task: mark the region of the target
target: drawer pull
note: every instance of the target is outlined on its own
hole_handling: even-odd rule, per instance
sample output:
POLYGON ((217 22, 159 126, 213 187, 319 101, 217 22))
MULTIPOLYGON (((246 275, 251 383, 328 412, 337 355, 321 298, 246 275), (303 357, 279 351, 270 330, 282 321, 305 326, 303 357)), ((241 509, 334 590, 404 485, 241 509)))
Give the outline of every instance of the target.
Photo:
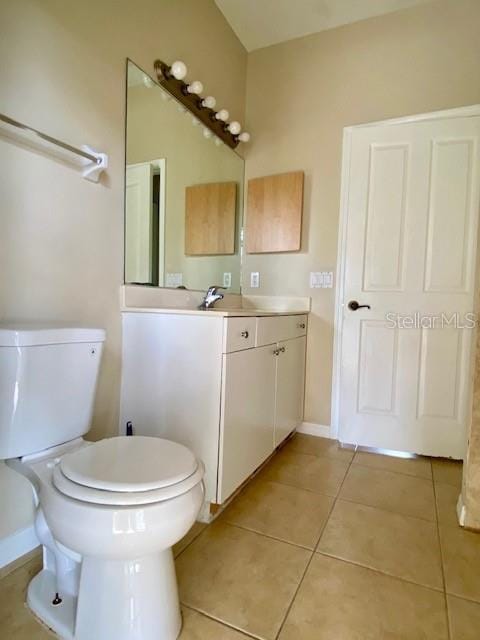
POLYGON ((304 323, 299 323, 297 326, 299 327, 297 328, 304 329, 306 328, 306 324, 304 323))
POLYGON ((249 337, 249 332, 246 330, 244 331, 242 331, 240 335, 242 335, 240 336, 246 339, 249 337))

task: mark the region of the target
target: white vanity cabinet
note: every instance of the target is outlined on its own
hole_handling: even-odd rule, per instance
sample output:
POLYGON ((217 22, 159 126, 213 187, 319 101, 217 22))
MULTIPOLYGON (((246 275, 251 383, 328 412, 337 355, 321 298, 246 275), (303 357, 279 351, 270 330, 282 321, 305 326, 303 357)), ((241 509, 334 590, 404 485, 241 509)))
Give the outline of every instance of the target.
POLYGON ((276 389, 276 357, 274 353, 274 344, 262 347, 243 350, 223 355, 222 403, 219 454, 218 502, 221 503, 233 493, 238 486, 255 471, 272 452, 274 448, 274 424, 276 389))
POLYGON ((274 442, 276 448, 303 420, 304 396, 305 366, 306 336, 279 343, 279 355, 277 359, 275 417, 274 442))
POLYGON ((190 447, 206 465, 206 502, 221 504, 267 459, 278 445, 303 421, 303 410, 307 316, 303 314, 234 317, 216 312, 190 313, 149 311, 127 311, 123 313, 123 354, 120 433, 125 433, 126 422, 131 422, 136 435, 153 435, 171 439, 190 447))

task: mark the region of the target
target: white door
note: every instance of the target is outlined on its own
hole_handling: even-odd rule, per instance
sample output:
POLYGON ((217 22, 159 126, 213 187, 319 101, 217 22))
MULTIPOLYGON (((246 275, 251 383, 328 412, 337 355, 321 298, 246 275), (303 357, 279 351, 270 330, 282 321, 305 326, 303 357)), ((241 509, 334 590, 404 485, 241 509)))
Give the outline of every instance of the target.
POLYGON ((125 282, 152 283, 152 249, 153 199, 152 195, 153 181, 153 166, 149 163, 127 166, 126 171, 125 256, 125 282))
POLYGON ((222 407, 219 465, 219 491, 218 499, 221 504, 238 488, 273 451, 274 427, 275 380, 276 358, 274 354, 275 344, 227 354, 223 356, 222 407))
POLYGON ((469 419, 471 363, 474 331, 462 327, 472 319, 467 315, 474 311, 480 166, 480 120, 479 116, 450 118, 352 128, 347 182, 344 186, 346 225, 342 255, 343 285, 338 372, 338 413, 339 439, 344 442, 415 453, 462 458, 464 454, 466 426, 469 419), (351 311, 348 305, 353 301, 371 306, 351 311))
POLYGON ((293 430, 299 426, 303 419, 304 393, 305 359, 306 336, 282 342, 278 344, 279 353, 277 360, 275 419, 274 446, 278 446, 293 430))

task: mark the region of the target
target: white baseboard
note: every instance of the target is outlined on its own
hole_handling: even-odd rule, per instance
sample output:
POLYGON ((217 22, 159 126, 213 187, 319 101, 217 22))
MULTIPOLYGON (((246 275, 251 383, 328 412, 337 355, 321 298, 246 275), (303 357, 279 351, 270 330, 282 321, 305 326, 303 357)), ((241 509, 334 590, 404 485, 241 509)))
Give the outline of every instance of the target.
POLYGON ((297 432, 318 437, 328 438, 332 437, 330 435, 331 429, 329 425, 323 425, 315 423, 304 422, 297 428, 297 432))
POLYGON ((9 536, 0 540, 0 568, 4 567, 27 553, 31 551, 40 545, 38 538, 37 538, 34 526, 31 526, 15 532, 9 536))

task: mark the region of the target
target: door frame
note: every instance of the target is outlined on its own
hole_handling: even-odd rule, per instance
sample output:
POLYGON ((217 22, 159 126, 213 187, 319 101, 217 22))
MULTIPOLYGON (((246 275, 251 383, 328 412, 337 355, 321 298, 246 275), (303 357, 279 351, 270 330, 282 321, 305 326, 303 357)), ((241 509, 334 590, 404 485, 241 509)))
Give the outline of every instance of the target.
MULTIPOLYGON (((129 167, 139 167, 147 165, 151 165, 153 169, 153 175, 160 175, 159 188, 159 218, 158 222, 159 226, 158 251, 158 279, 159 283, 163 283, 164 279, 165 263, 165 226, 166 204, 166 158, 160 158, 158 159, 137 163, 126 164, 125 173, 129 167)), ((126 199, 125 201, 125 217, 126 215, 126 199)), ((165 285, 160 284, 157 286, 161 287, 165 285)), ((126 236, 125 238, 125 248, 126 246, 126 236)), ((125 182, 126 185, 126 177, 125 182)))
MULTIPOLYGON (((339 434, 340 384, 341 358, 341 338, 343 327, 343 309, 346 248, 348 204, 348 190, 352 135, 354 131, 363 128, 372 127, 408 124, 441 119, 455 118, 476 117, 480 116, 480 104, 467 106, 432 112, 348 126, 343 129, 341 183, 339 221, 338 227, 339 231, 337 253, 335 307, 334 324, 333 363, 331 405, 331 417, 330 438, 337 439, 339 434)), ((480 242, 477 247, 476 266, 476 284, 478 280, 480 254, 480 242)), ((471 358, 471 365, 475 356, 476 340, 474 336, 471 358)), ((473 380, 471 380, 471 394, 473 390, 473 380)))

